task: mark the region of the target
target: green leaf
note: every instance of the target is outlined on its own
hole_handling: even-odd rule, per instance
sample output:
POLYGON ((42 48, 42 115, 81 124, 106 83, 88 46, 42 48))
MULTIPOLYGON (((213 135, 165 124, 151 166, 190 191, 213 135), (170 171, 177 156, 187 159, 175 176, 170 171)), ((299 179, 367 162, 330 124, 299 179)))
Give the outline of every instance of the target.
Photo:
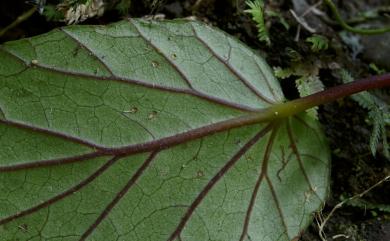
POLYGON ((265 61, 236 39, 203 23, 180 20, 158 22, 132 19, 107 26, 69 26, 40 36, 7 43, 0 48, 0 209, 0 240, 223 240, 289 240, 299 235, 312 219, 312 213, 320 208, 326 196, 329 179, 329 153, 324 136, 317 122, 304 113, 281 121, 255 123, 247 121, 249 117, 285 100, 280 87, 265 61))

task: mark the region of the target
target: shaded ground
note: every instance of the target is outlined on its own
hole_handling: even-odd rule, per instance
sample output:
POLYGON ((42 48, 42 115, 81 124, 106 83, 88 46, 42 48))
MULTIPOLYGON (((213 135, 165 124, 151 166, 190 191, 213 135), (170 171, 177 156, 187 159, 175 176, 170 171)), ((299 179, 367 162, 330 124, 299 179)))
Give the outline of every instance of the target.
MULTIPOLYGON (((324 63, 336 63, 348 69, 356 76, 366 76, 374 72, 368 67, 372 60, 383 67, 390 61, 375 60, 376 52, 367 51, 357 55, 353 60, 353 51, 342 43, 337 34, 340 28, 314 19, 312 23, 323 31, 322 34, 332 39, 331 46, 328 50, 315 55, 310 52, 310 46, 303 40, 311 34, 304 30, 300 31, 300 40, 296 43, 297 24, 287 10, 294 8, 292 1, 272 1, 272 8, 282 14, 291 26, 287 31, 280 22, 273 18, 269 20, 267 24, 272 24, 270 31, 272 46, 268 47, 258 41, 256 29, 248 16, 243 13, 246 4, 241 0, 204 0, 162 1, 153 8, 150 1, 133 0, 129 15, 133 17, 140 17, 151 14, 162 13, 168 18, 195 16, 199 19, 210 23, 236 36, 250 46, 266 54, 267 61, 273 66, 287 67, 290 63, 288 55, 288 48, 292 48, 298 52, 306 59, 314 60, 319 59, 324 63), (192 7, 198 2, 197 8, 192 7)), ((324 216, 343 198, 350 197, 365 190, 390 173, 390 162, 379 152, 376 157, 372 156, 368 147, 370 133, 372 128, 367 121, 367 112, 355 102, 349 98, 321 107, 319 113, 321 122, 324 126, 332 151, 332 181, 331 194, 323 211, 324 216)), ((331 218, 325 230, 329 240, 372 240, 381 241, 390 240, 390 213, 379 209, 379 205, 390 205, 390 184, 384 184, 367 194, 363 200, 373 204, 359 207, 347 206, 337 211, 335 215, 331 218)), ((44 33, 57 26, 62 26, 63 23, 48 22, 36 12, 30 19, 10 31, 0 40, 1 42, 44 33)), ((377 0, 365 1, 340 1, 339 7, 346 17, 352 18, 361 11, 378 7, 390 6, 390 2, 377 0)), ((23 0, 17 1, 1 1, 0 6, 0 27, 4 27, 24 11, 32 7, 25 4, 23 0)), ((116 21, 123 17, 115 11, 109 11, 102 18, 85 21, 89 24, 104 24, 116 21)), ((327 87, 339 84, 340 80, 332 75, 331 69, 320 70, 320 76, 323 82, 327 87)), ((317 226, 314 222, 303 235, 301 241, 320 240, 317 234, 318 230, 317 226)), ((286 95, 292 98, 298 97, 292 79, 287 79, 282 82, 286 95)), ((381 40, 375 39, 367 42, 374 43, 381 40)), ((389 95, 383 97, 389 101, 389 95)), ((308 1, 311 5, 314 1, 308 1)))

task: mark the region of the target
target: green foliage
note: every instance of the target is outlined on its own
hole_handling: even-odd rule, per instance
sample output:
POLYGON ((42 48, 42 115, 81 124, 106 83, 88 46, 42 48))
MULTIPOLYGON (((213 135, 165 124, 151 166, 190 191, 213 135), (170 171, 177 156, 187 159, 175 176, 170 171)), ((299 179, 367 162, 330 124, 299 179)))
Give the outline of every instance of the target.
POLYGON ((64 13, 62 11, 58 11, 56 8, 56 6, 51 4, 47 4, 44 8, 44 10, 42 14, 45 16, 47 21, 62 21, 64 18, 64 13))
MULTIPOLYGON (((64 0, 56 5, 51 4, 47 4, 42 14, 45 16, 48 21, 60 21, 65 22, 68 24, 74 24, 85 21, 86 19, 98 16, 102 16, 105 10, 106 5, 103 0, 64 0)), ((126 7, 125 5, 121 5, 122 7, 126 7)), ((122 3, 123 1, 119 2, 122 3)))
POLYGON ((311 43, 311 50, 314 52, 320 52, 320 51, 328 49, 328 40, 325 36, 319 35, 314 35, 312 36, 307 38, 306 41, 307 42, 311 43))
MULTIPOLYGON (((291 58, 291 63, 290 67, 284 68, 278 67, 274 67, 274 72, 275 76, 281 79, 285 79, 294 76, 299 78, 295 78, 295 84, 301 98, 324 90, 323 84, 318 74, 319 72, 319 67, 315 64, 304 61, 302 56, 296 51, 291 48, 287 49, 289 57, 291 58)), ((306 110, 306 112, 313 118, 318 120, 317 107, 306 110)))
MULTIPOLYGON (((314 75, 310 75, 306 76, 303 76, 297 79, 295 83, 300 96, 301 97, 307 96, 324 90, 324 86, 318 75, 312 76, 314 75)), ((315 108, 308 109, 307 112, 312 118, 317 119, 318 119, 318 115, 317 111, 318 107, 313 107, 315 108)))
POLYGON ((288 47, 287 46, 286 51, 288 56, 293 64, 298 63, 303 61, 303 56, 297 51, 292 48, 288 47))
POLYGON ((63 4, 65 4, 71 6, 76 6, 82 4, 89 4, 94 0, 63 0, 62 3, 63 4))
POLYGON ((115 9, 119 11, 119 13, 123 15, 127 14, 131 6, 131 0, 121 0, 117 3, 119 4, 116 4, 115 9))
POLYGON ((270 47, 271 43, 269 35, 267 28, 265 24, 264 13, 264 4, 263 0, 249 0, 245 2, 247 3, 246 4, 249 8, 244 11, 244 12, 249 13, 252 17, 252 19, 256 24, 258 31, 258 37, 259 41, 264 42, 270 47))
POLYGON ((371 70, 372 70, 377 74, 382 74, 386 73, 386 70, 384 69, 379 68, 375 63, 370 63, 369 66, 371 70))
POLYGON ((368 210, 372 212, 378 211, 388 213, 390 214, 390 205, 386 204, 382 204, 372 203, 363 199, 352 199, 354 200, 350 200, 344 204, 346 205, 360 208, 364 210, 368 210))
POLYGON ((45 7, 46 1, 47 0, 27 0, 24 2, 38 6, 37 7, 37 9, 41 15, 45 7))
POLYGON ((246 4, 248 8, 244 12, 248 13, 251 15, 252 19, 256 24, 258 31, 258 38, 260 42, 265 42, 269 47, 271 44, 271 42, 269 34, 267 25, 266 24, 266 18, 270 18, 272 17, 277 18, 277 22, 278 21, 284 26, 286 30, 288 30, 290 26, 280 12, 274 10, 268 9, 265 8, 265 5, 263 0, 246 0, 246 4))
POLYGON ((266 10, 265 12, 267 16, 272 17, 276 17, 280 23, 284 26, 286 30, 289 30, 290 26, 286 20, 282 15, 280 12, 271 10, 266 10))
POLYGON ((47 240, 93 240, 97 241, 116 240, 194 240, 293 240, 311 221, 313 212, 322 206, 329 186, 329 152, 324 135, 317 121, 303 113, 283 118, 283 111, 263 116, 264 110, 283 105, 284 97, 278 82, 266 62, 252 50, 234 38, 203 23, 180 20, 162 22, 131 19, 107 26, 73 26, 62 28, 40 36, 7 43, 0 47, 0 152, 0 231, 2 240, 31 240, 41 237, 47 240))
POLYGON ((332 0, 324 0, 324 3, 328 5, 328 6, 331 10, 335 18, 339 25, 345 29, 347 31, 354 33, 365 35, 372 35, 383 34, 389 32, 390 32, 390 26, 386 26, 382 28, 376 28, 378 29, 371 28, 367 29, 363 28, 358 28, 350 26, 349 24, 344 21, 336 6, 333 2, 332 0))
POLYGON ((293 75, 294 75, 294 70, 291 68, 287 68, 275 67, 273 68, 274 70, 274 74, 277 78, 284 79, 288 78, 293 75))
MULTIPOLYGON (((354 95, 352 97, 359 105, 368 110, 368 117, 373 126, 373 128, 370 139, 370 148, 373 155, 375 156, 377 149, 378 144, 380 139, 382 140, 383 152, 386 157, 390 158, 389 145, 387 141, 386 125, 390 124, 388 123, 389 114, 389 106, 377 97, 369 92, 365 91, 354 95)), ((340 74, 341 78, 344 83, 349 83, 353 81, 353 79, 350 73, 344 69, 340 69, 340 74)))

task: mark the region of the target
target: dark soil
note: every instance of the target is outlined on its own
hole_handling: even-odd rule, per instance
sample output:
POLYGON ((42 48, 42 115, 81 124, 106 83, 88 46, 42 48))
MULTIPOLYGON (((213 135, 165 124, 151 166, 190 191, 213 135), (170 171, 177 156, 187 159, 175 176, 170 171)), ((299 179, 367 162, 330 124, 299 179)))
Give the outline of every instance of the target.
MULTIPOLYGON (((195 16, 199 19, 210 23, 237 37, 250 46, 265 54, 268 62, 272 66, 288 67, 291 61, 288 55, 287 49, 292 48, 301 54, 304 59, 308 59, 315 63, 318 59, 323 64, 335 63, 350 70, 355 76, 363 77, 374 73, 368 67, 370 62, 360 59, 359 54, 355 60, 349 48, 343 44, 337 34, 340 29, 337 25, 328 25, 317 19, 318 26, 322 34, 332 39, 331 45, 329 49, 319 54, 313 54, 304 39, 311 35, 306 31, 302 29, 298 43, 294 40, 297 30, 297 24, 290 14, 288 10, 293 8, 292 1, 276 0, 270 4, 273 10, 278 11, 286 18, 291 27, 288 31, 274 18, 268 19, 268 24, 271 25, 270 31, 272 46, 268 47, 257 39, 257 30, 248 15, 244 14, 245 4, 243 0, 205 0, 201 1, 191 0, 163 0, 155 7, 151 8, 151 1, 133 0, 128 16, 134 17, 141 17, 147 15, 161 13, 167 18, 177 18, 195 16), (194 8, 195 2, 201 3, 194 8)), ((343 198, 350 197, 365 190, 386 176, 390 174, 390 160, 386 159, 380 149, 375 158, 372 156, 369 147, 369 139, 372 127, 367 120, 367 112, 349 98, 320 107, 319 113, 320 121, 323 125, 332 151, 332 178, 331 193, 323 212, 324 216, 343 198)), ((385 183, 366 194, 363 199, 373 204, 373 208, 346 206, 338 210, 330 220, 325 228, 328 240, 385 241, 390 240, 390 214, 374 206, 380 204, 390 205, 390 185, 385 183)), ((48 31, 55 27, 65 25, 62 23, 46 21, 44 17, 36 13, 31 18, 11 30, 0 39, 1 42, 37 35, 48 31)), ((385 0, 355 1, 335 1, 345 17, 352 17, 360 11, 382 6, 390 7, 390 2, 385 0)), ((0 2, 0 28, 3 28, 31 6, 25 4, 24 0, 0 2)), ((86 20, 85 24, 104 24, 116 21, 127 16, 121 16, 116 10, 111 10, 99 19, 86 20)), ((323 68, 320 72, 320 76, 324 84, 328 87, 340 84, 339 78, 335 77, 329 68, 323 68)), ((308 241, 320 240, 317 226, 314 222, 303 235, 301 240, 308 241)), ((286 79, 282 83, 286 95, 291 98, 297 98, 297 93, 292 79, 286 79)), ((326 7, 321 8, 331 16, 326 7)), ((311 5, 315 1, 306 1, 311 5)), ((385 98, 389 100, 388 92, 385 98)))

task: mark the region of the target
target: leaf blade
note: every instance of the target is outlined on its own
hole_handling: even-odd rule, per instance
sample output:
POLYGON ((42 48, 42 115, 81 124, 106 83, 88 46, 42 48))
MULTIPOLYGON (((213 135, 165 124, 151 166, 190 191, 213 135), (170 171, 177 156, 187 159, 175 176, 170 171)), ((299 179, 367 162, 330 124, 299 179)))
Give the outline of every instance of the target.
POLYGON ((320 206, 326 195, 328 175, 315 175, 316 172, 327 173, 328 149, 317 147, 324 145, 324 138, 317 123, 304 115, 277 123, 254 123, 250 116, 284 100, 281 89, 265 61, 235 39, 203 24, 184 21, 149 22, 144 20, 129 20, 106 26, 72 26, 37 37, 4 44, 0 51, 7 68, 0 68, 0 105, 3 115, 0 120, 0 149, 5 153, 0 160, 1 198, 8 205, 0 205, 0 233, 7 239, 109 240, 115 237, 119 240, 198 240, 203 237, 214 240, 249 239, 290 239, 298 235, 310 220, 310 214, 320 206), (25 155, 4 152, 9 141, 19 151, 25 149, 25 155), (275 216, 272 222, 263 218, 267 214, 275 216), (292 188, 289 180, 296 184, 292 188))

